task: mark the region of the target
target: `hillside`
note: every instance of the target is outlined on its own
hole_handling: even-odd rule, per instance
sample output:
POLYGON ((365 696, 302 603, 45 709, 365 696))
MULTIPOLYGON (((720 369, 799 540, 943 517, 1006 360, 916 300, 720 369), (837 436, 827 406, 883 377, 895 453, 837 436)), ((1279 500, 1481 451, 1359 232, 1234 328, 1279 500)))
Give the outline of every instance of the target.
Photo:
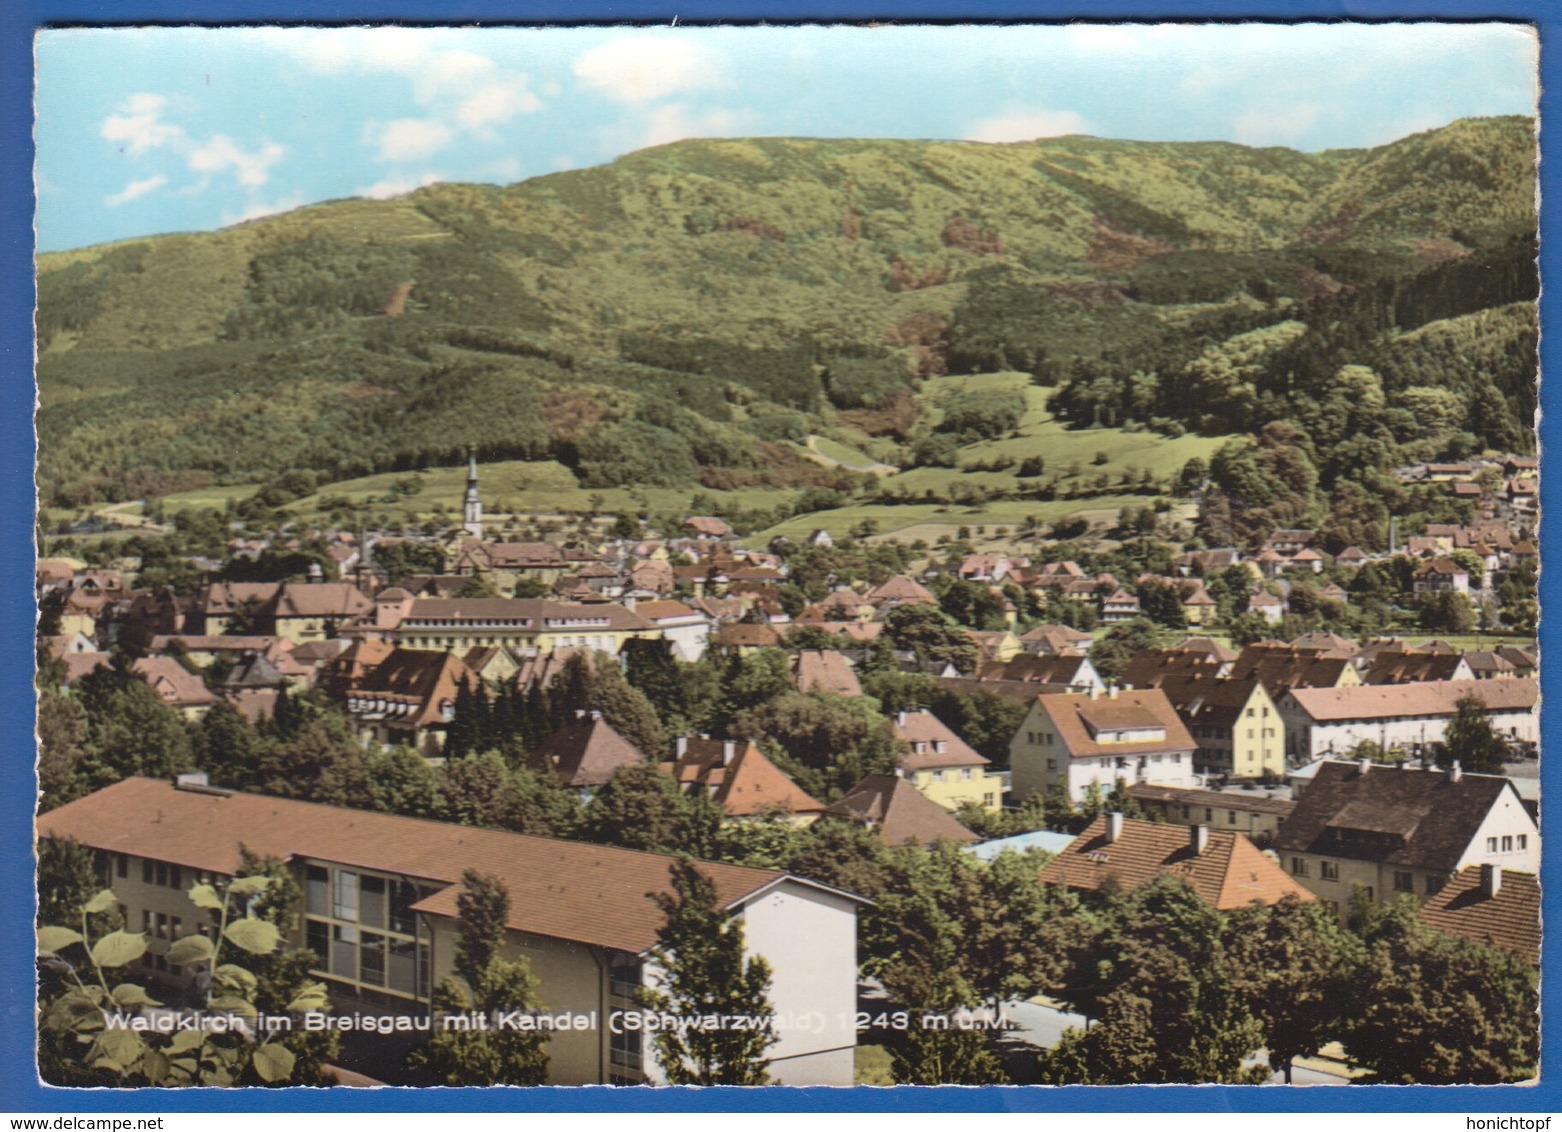
MULTIPOLYGON (((1300 319, 1320 365, 1376 364, 1389 335, 1526 301, 1533 286, 1534 138, 1528 118, 1468 120, 1371 150, 1311 154, 1219 144, 1135 143, 1075 137, 1016 144, 770 139, 682 142, 510 186, 434 185, 395 201, 334 201, 213 233, 166 236, 42 257, 39 264, 40 487, 45 501, 62 506, 266 482, 300 469, 327 483, 456 462, 469 444, 486 460, 557 461, 588 491, 622 487, 803 492, 895 489, 819 455, 844 450, 895 467, 908 490, 931 476, 1027 451, 1020 418, 949 422, 922 387, 938 375, 1016 370, 1062 390, 1055 425, 1153 428, 1144 442, 1188 428, 1211 437, 1259 428, 1264 379, 1253 406, 1199 420, 1186 413, 1191 363, 1227 338, 1300 319), (1080 399, 1086 377, 1123 377, 1113 410, 1080 399), (1135 403, 1125 379, 1136 368, 1159 374, 1155 395, 1135 403)), ((1506 366, 1502 390, 1522 401, 1528 386, 1523 319, 1496 315, 1460 332, 1506 366)), ((1451 337, 1430 329, 1382 364, 1424 372, 1451 337)), ((1012 473, 992 488, 1025 495, 1012 473)), ((1413 385, 1468 383, 1470 372, 1413 385)))

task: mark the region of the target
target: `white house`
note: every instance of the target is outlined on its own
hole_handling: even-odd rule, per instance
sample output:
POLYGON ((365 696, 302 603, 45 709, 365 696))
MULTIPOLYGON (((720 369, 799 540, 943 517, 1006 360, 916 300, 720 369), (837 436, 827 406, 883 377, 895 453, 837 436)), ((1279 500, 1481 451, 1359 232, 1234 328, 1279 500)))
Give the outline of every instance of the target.
POLYGON ((1039 694, 1010 745, 1013 799, 1017 804, 1059 785, 1073 802, 1081 802, 1092 783, 1105 792, 1119 781, 1185 787, 1198 785, 1192 760, 1197 746, 1165 693, 1157 689, 1127 690, 1113 689, 1103 694, 1039 694))
POLYGON ((1288 760, 1292 766, 1330 755, 1345 755, 1367 740, 1386 750, 1396 746, 1415 755, 1442 741, 1459 699, 1472 694, 1485 704, 1487 716, 1498 733, 1513 741, 1535 743, 1539 739, 1538 683, 1533 679, 1451 680, 1325 688, 1290 688, 1276 703, 1284 725, 1288 760))
POLYGON ((1510 780, 1498 776, 1463 774, 1457 768, 1447 771, 1404 769, 1362 762, 1329 761, 1321 763, 1274 840, 1274 850, 1292 877, 1344 915, 1355 892, 1382 903, 1406 892, 1422 899, 1437 893, 1461 869, 1480 864, 1532 873, 1538 870, 1540 855, 1538 830, 1510 780))

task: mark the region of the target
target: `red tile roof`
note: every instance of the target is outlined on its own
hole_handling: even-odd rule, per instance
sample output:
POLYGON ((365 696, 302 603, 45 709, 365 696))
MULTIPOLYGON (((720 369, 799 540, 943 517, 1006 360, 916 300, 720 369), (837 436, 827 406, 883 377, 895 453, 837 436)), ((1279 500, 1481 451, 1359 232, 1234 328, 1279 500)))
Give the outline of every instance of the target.
POLYGON ((684 785, 705 787, 730 817, 754 816, 773 811, 818 815, 827 808, 795 784, 751 742, 690 738, 681 742, 682 750, 676 762, 662 763, 661 769, 684 785))
POLYGON ((1037 702, 1050 719, 1066 750, 1072 757, 1105 757, 1167 752, 1193 752, 1197 747, 1166 695, 1158 689, 1121 690, 1114 696, 1093 696, 1086 694, 1045 694, 1038 696, 1037 702), (1094 736, 1104 731, 1148 729, 1164 729, 1164 737, 1130 742, 1098 742, 1094 736))
POLYGON ((892 845, 920 844, 931 845, 942 838, 967 844, 981 839, 960 823, 947 811, 921 794, 911 783, 894 775, 869 775, 829 808, 829 812, 866 825, 876 830, 882 839, 892 845))
POLYGON ((572 722, 553 734, 537 751, 537 756, 546 762, 561 783, 572 788, 589 788, 604 785, 620 767, 643 764, 648 761, 647 756, 598 716, 592 715, 572 722))
MULTIPOLYGON (((638 954, 652 946, 663 917, 651 896, 670 890, 671 858, 654 854, 241 793, 183 790, 155 779, 131 778, 41 816, 36 823, 39 836, 70 837, 94 849, 155 859, 230 876, 239 869, 241 845, 258 854, 316 859, 432 881, 449 886, 415 906, 434 915, 455 918, 462 871, 471 868, 500 877, 510 892, 509 928, 638 954)), ((726 908, 755 895, 786 876, 775 871, 701 862, 714 883, 719 904, 726 908)))
POLYGON ((1461 871, 1420 908, 1419 915, 1423 922, 1438 930, 1508 951, 1532 966, 1538 967, 1540 962, 1542 930, 1539 878, 1532 874, 1502 869, 1497 893, 1488 897, 1482 890, 1482 866, 1470 866, 1461 871))
POLYGON ((1111 886, 1128 893, 1163 874, 1182 878, 1204 900, 1217 910, 1232 910, 1252 903, 1273 904, 1289 894, 1306 903, 1317 898, 1301 887, 1244 836, 1227 831, 1205 830, 1207 841, 1202 852, 1196 851, 1193 842, 1196 830, 1177 825, 1122 819, 1117 839, 1108 841, 1108 814, 1098 817, 1039 873, 1040 882, 1091 892, 1111 886))
POLYGON ((901 712, 890 723, 895 738, 909 745, 911 752, 900 759, 900 766, 905 769, 915 771, 955 767, 989 766, 990 761, 976 752, 938 718, 926 710, 915 712, 901 712))
POLYGON ((796 656, 793 663, 793 681, 798 691, 805 693, 816 690, 843 696, 862 696, 861 685, 851 664, 841 653, 831 650, 802 650, 796 656))

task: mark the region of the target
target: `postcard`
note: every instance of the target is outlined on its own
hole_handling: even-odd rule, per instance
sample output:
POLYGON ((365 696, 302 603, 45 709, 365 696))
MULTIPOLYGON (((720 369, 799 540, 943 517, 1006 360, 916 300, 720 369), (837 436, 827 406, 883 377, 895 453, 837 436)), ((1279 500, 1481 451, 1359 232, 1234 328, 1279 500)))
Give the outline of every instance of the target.
POLYGON ((1540 1077, 1539 31, 1532 23, 1397 22, 709 26, 45 27, 36 33, 37 971, 34 1097, 116 1104, 209 1088, 396 1101, 431 1086, 606 1086, 591 1102, 631 1107, 660 1086, 745 1086, 785 1107, 788 1086, 834 1086, 850 1107, 872 1086, 1012 1086, 1003 1105, 1045 1109, 1076 1086, 1217 1085, 1227 1109, 1311 1086, 1534 1084, 1540 1077))

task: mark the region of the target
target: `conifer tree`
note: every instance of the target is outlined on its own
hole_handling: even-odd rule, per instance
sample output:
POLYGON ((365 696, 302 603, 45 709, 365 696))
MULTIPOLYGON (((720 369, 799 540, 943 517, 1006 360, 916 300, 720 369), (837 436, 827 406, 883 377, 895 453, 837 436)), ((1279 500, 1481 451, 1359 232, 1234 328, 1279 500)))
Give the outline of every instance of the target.
POLYGON ((666 919, 651 957, 663 973, 658 986, 643 988, 638 995, 643 1006, 683 1017, 740 1017, 759 1020, 752 1028, 668 1029, 657 1032, 654 1042, 657 1059, 668 1082, 677 1085, 757 1085, 769 1083, 765 1051, 776 1042, 769 999, 771 968, 765 958, 745 956, 743 924, 717 907, 714 883, 686 857, 672 867, 673 893, 657 893, 656 900, 666 919))
MULTIPOLYGON (((432 1000, 437 1015, 482 1015, 487 1017, 542 1009, 537 997, 537 980, 525 958, 503 958, 510 904, 507 889, 500 879, 468 869, 462 876, 463 890, 456 900, 461 933, 454 960, 455 975, 442 981, 432 1000)), ((409 1063, 430 1073, 441 1084, 456 1086, 537 1085, 546 1082, 549 1060, 542 1032, 511 1027, 499 1028, 491 1024, 485 1029, 439 1029, 427 1045, 412 1054, 409 1063)))

